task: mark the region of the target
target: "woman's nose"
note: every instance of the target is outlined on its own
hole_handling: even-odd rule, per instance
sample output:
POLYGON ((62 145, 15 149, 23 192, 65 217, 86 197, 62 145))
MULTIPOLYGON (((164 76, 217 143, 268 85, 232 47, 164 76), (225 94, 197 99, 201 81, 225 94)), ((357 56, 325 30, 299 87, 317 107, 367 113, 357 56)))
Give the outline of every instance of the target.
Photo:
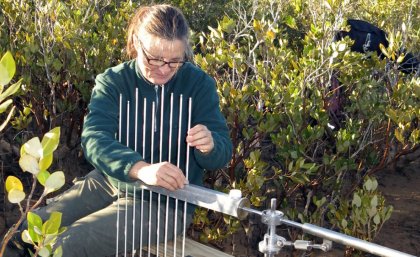
POLYGON ((161 74, 167 74, 172 71, 171 70, 171 69, 167 63, 166 64, 160 67, 159 68, 159 72, 160 70, 161 74))

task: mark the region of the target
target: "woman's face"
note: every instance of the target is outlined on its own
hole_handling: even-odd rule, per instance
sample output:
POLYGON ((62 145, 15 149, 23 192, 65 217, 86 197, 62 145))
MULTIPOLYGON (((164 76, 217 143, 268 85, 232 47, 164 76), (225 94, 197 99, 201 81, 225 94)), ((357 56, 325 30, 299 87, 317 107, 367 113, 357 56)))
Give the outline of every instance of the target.
POLYGON ((137 52, 137 62, 142 75, 150 82, 158 85, 162 85, 168 82, 183 64, 185 60, 185 45, 183 41, 179 40, 167 40, 152 36, 147 36, 145 37, 136 37, 135 44, 137 52))

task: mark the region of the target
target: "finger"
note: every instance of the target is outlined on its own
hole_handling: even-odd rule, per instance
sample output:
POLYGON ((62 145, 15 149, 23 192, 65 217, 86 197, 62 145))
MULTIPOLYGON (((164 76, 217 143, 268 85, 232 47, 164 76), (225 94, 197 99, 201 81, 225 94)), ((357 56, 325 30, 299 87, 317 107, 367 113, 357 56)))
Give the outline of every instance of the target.
POLYGON ((183 188, 184 184, 186 184, 186 180, 185 176, 181 170, 176 166, 170 163, 169 162, 166 166, 167 169, 166 170, 164 177, 165 180, 170 183, 174 186, 178 188, 183 188))
POLYGON ((199 124, 189 129, 188 134, 189 135, 193 135, 200 131, 205 130, 207 130, 207 127, 203 125, 199 124))
POLYGON ((171 175, 173 180, 174 180, 175 184, 174 185, 176 184, 177 188, 183 188, 186 183, 186 179, 184 174, 179 170, 177 171, 172 171, 170 175, 171 175))
POLYGON ((192 146, 197 146, 195 145, 210 143, 212 140, 212 136, 210 131, 200 131, 196 133, 197 134, 187 136, 187 143, 188 143, 192 146))
POLYGON ((161 186, 173 191, 179 188, 176 179, 171 176, 171 172, 161 172, 157 178, 157 185, 161 186))
POLYGON ((210 132, 206 126, 199 124, 197 125, 192 128, 188 130, 187 135, 187 136, 194 137, 199 135, 197 134, 205 133, 203 134, 209 133, 210 133, 210 132))
POLYGON ((167 189, 171 191, 174 191, 178 188, 174 187, 171 183, 169 183, 163 179, 161 179, 158 184, 158 185, 167 189))

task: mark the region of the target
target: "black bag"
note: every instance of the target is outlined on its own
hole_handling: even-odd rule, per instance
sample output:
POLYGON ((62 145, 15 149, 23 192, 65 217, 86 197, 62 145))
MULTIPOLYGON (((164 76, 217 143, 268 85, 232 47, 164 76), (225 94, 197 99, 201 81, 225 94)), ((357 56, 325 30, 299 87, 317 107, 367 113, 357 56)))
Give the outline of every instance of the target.
MULTIPOLYGON (((376 52, 380 58, 384 58, 385 56, 380 49, 380 43, 385 47, 389 45, 386 32, 372 24, 368 22, 361 20, 352 19, 348 19, 346 24, 350 25, 350 31, 341 31, 336 34, 334 39, 335 41, 340 40, 347 36, 354 40, 354 44, 351 46, 351 50, 362 53, 372 52, 376 52)), ((420 60, 411 53, 406 53, 402 51, 405 55, 405 57, 398 67, 398 71, 399 70, 405 73, 414 73, 418 71, 420 66, 420 60)))
POLYGON ((347 23, 350 27, 350 31, 341 31, 337 33, 335 39, 340 40, 347 36, 354 40, 354 44, 351 46, 351 50, 356 52, 365 53, 375 51, 380 57, 384 57, 380 49, 379 45, 382 44, 387 48, 389 44, 386 38, 387 36, 385 32, 381 29, 377 27, 372 24, 362 20, 348 19, 347 23))

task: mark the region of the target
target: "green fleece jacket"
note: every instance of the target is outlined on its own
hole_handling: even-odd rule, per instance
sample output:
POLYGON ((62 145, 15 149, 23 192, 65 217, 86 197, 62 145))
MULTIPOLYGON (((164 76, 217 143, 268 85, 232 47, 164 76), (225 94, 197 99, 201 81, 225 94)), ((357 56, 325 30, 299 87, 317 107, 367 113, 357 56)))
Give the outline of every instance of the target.
POLYGON ((132 60, 108 69, 97 77, 88 108, 89 112, 85 118, 82 136, 82 147, 88 161, 96 168, 108 176, 114 185, 119 181, 124 182, 134 182, 128 176, 129 169, 137 162, 142 160, 151 163, 169 161, 182 169, 185 175, 188 170, 188 180, 193 184, 202 185, 203 175, 203 170, 213 170, 224 167, 230 160, 232 153, 232 144, 230 140, 226 122, 220 111, 219 102, 214 80, 203 71, 190 63, 185 63, 177 72, 171 80, 164 85, 153 85, 141 76, 136 64, 136 60, 132 60), (186 137, 190 118, 190 127, 200 124, 205 125, 211 131, 214 141, 214 148, 210 153, 204 154, 197 150, 189 148, 189 158, 186 159, 186 137), (190 97, 192 104, 190 113, 189 109, 190 97), (189 165, 185 160, 189 159, 189 165))

